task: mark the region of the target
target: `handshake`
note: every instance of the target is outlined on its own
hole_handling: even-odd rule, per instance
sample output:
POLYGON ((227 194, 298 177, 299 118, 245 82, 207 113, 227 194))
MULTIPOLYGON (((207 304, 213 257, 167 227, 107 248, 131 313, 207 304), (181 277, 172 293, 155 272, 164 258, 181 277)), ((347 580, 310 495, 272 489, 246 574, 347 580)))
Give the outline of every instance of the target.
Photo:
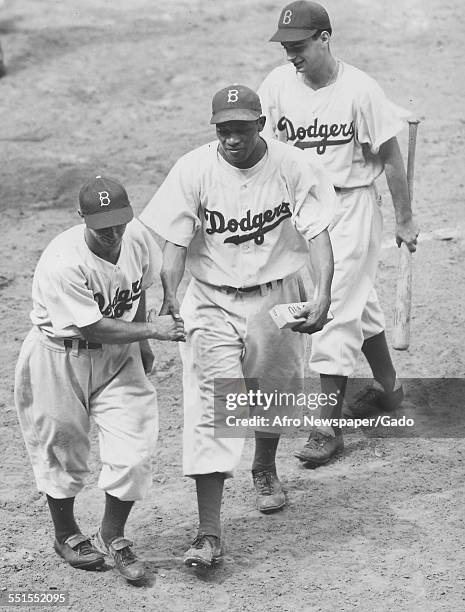
POLYGON ((167 341, 186 342, 184 326, 184 321, 178 313, 170 314, 157 315, 154 309, 150 309, 147 314, 147 321, 153 328, 153 333, 152 338, 158 340, 167 341))

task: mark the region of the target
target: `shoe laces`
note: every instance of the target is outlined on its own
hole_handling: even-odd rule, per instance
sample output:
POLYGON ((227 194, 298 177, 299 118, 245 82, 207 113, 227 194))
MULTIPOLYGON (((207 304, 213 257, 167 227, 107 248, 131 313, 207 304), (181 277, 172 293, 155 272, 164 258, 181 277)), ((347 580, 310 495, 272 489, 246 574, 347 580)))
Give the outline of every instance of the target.
POLYGON ((317 430, 311 432, 305 445, 308 448, 317 448, 323 446, 326 440, 329 436, 324 435, 323 433, 317 430))
POLYGON ((130 546, 127 546, 119 551, 118 551, 121 556, 121 560, 124 566, 125 565, 129 565, 137 561, 137 557, 136 556, 133 552, 130 546))
POLYGON ((207 543, 211 544, 213 546, 212 542, 209 539, 209 537, 215 537, 213 536, 208 536, 204 534, 198 534, 195 538, 192 543, 192 548, 199 549, 200 549, 204 548, 207 543))
POLYGON ((263 471, 254 473, 254 479, 259 489, 261 495, 271 495, 272 491, 271 489, 272 481, 272 473, 268 471, 263 471))
POLYGON ((79 555, 83 555, 92 554, 96 551, 92 548, 90 541, 88 540, 84 540, 86 541, 80 542, 76 547, 75 545, 74 549, 79 555))

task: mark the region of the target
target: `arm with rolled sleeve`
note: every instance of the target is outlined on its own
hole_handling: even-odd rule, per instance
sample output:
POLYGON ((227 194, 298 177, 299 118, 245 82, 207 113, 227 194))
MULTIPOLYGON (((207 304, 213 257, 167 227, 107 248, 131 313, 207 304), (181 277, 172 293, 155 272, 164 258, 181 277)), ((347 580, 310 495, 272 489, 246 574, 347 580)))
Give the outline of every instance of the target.
POLYGON ((198 169, 191 154, 181 158, 173 167, 162 184, 140 216, 140 220, 166 240, 163 249, 163 261, 160 275, 164 291, 164 297, 160 315, 171 314, 176 320, 180 320, 177 296, 177 291, 184 274, 186 261, 187 249, 201 223, 198 213, 200 202, 200 187, 198 183, 198 169))
POLYGON ((405 242, 410 251, 415 251, 418 228, 413 218, 404 163, 398 142, 397 135, 405 125, 409 113, 387 99, 381 87, 372 79, 368 79, 366 88, 358 95, 356 109, 356 125, 358 141, 368 149, 372 155, 379 155, 383 163, 387 182, 392 198, 396 220, 396 241, 398 245, 405 242))
POLYGON ((406 174, 402 156, 397 138, 393 137, 381 145, 380 150, 380 155, 383 161, 384 165, 387 183, 391 194, 395 213, 396 223, 396 241, 399 247, 403 241, 411 252, 415 252, 419 229, 413 218, 406 174))
POLYGON ((181 246, 188 247, 195 233, 201 224, 198 214, 199 199, 196 176, 196 167, 185 155, 173 167, 161 185, 140 215, 140 220, 165 240, 181 246))
POLYGON ((309 241, 312 265, 316 275, 315 283, 316 287, 316 292, 313 302, 300 311, 298 316, 305 316, 307 321, 293 328, 293 331, 311 334, 322 329, 326 322, 331 300, 331 286, 334 268, 334 261, 330 237, 327 229, 331 222, 335 211, 336 195, 329 177, 322 167, 306 160, 306 165, 311 165, 311 169, 305 169, 297 183, 295 221, 296 227, 309 241))

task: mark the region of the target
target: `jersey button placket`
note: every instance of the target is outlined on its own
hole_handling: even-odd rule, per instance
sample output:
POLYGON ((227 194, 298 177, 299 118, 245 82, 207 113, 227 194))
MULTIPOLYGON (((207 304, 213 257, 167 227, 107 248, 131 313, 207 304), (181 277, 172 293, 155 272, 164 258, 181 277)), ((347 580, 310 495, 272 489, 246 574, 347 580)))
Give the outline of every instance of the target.
MULTIPOLYGON (((248 210, 248 195, 247 191, 248 187, 246 183, 241 186, 241 193, 245 195, 241 200, 241 218, 245 218, 248 210)), ((241 250, 244 255, 248 255, 250 252, 250 243, 251 242, 247 241, 241 244, 241 250)))
MULTIPOLYGON (((117 291, 119 291, 121 284, 121 276, 122 276, 120 267, 117 265, 115 265, 111 279, 110 290, 110 300, 113 301, 116 296, 117 291)), ((112 313, 114 313, 114 305, 112 305, 112 313)))
MULTIPOLYGON (((254 269, 254 265, 249 265, 250 260, 255 257, 255 249, 253 249, 253 239, 244 242, 242 245, 241 253, 243 257, 243 265, 245 270, 254 269)), ((242 208, 242 217, 246 217, 248 209, 249 211, 250 209, 252 217, 252 212, 248 196, 248 184, 243 184, 245 197, 242 208)), ((251 286, 256 284, 256 275, 254 274, 246 273, 244 280, 245 286, 251 286)), ((251 233, 254 231, 249 229, 246 233, 251 233)))

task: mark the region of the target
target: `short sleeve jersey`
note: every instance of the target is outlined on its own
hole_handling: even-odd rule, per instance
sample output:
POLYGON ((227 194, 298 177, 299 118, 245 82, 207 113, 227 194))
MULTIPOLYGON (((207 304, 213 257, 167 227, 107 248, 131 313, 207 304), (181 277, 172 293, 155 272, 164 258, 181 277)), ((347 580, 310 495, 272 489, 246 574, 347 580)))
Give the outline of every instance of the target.
POLYGON ((267 143, 267 153, 254 167, 244 170, 238 169, 224 160, 218 151, 218 140, 207 144, 181 157, 172 169, 139 218, 166 240, 187 248, 187 265, 194 277, 206 283, 239 287, 248 287, 285 277, 302 267, 308 259, 308 242, 330 224, 334 211, 335 193, 329 178, 319 166, 314 164, 299 150, 273 140, 267 143))
POLYGON ((408 112, 388 100, 376 81, 360 70, 339 60, 337 78, 333 84, 313 91, 304 81, 304 77, 290 64, 276 68, 267 76, 258 91, 267 120, 264 134, 303 149, 309 156, 319 158, 326 170, 330 173, 334 186, 345 188, 369 186, 383 171, 383 164, 378 151, 382 144, 399 133, 408 117, 408 112))
POLYGON ((46 248, 40 258, 35 271, 32 290, 33 307, 30 316, 33 324, 52 337, 82 337, 79 328, 95 323, 103 317, 132 321, 136 313, 141 292, 153 284, 159 273, 161 264, 161 253, 156 242, 148 230, 136 219, 129 223, 123 236, 120 255, 115 265, 95 255, 87 246, 84 236, 84 224, 73 227, 54 238, 46 248))

